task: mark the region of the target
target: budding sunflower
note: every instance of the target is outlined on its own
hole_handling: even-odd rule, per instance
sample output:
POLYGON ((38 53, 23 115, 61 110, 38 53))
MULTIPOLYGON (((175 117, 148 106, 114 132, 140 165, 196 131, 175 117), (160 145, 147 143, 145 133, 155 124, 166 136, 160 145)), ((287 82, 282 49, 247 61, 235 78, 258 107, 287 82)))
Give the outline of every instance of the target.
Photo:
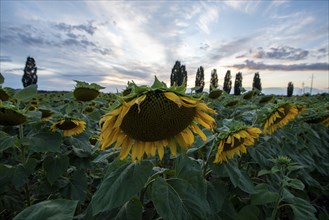
POLYGON ((297 117, 297 116, 300 112, 298 110, 296 106, 290 104, 284 103, 274 108, 274 110, 269 114, 265 120, 264 127, 264 134, 269 133, 270 135, 280 127, 280 128, 284 126, 289 122, 297 117))
POLYGON ((255 144, 255 140, 258 138, 261 133, 261 129, 254 127, 248 127, 237 122, 233 122, 228 130, 227 127, 223 129, 223 132, 220 131, 218 138, 218 145, 214 163, 219 163, 226 162, 231 159, 236 155, 241 155, 241 153, 247 153, 246 146, 251 146, 255 144))
POLYGON ((83 120, 71 119, 61 119, 56 122, 52 124, 51 128, 52 132, 54 132, 58 129, 63 131, 64 136, 69 136, 76 135, 81 133, 85 130, 86 122, 82 121, 83 120))
POLYGON ((76 83, 77 81, 77 84, 73 92, 74 97, 78 100, 81 101, 90 101, 96 98, 97 98, 100 93, 99 91, 100 89, 104 89, 105 88, 97 84, 93 83, 90 84, 88 83, 75 80, 76 83))
POLYGON ((101 148, 103 150, 116 142, 113 149, 117 149, 121 145, 120 156, 121 160, 127 157, 131 150, 131 159, 140 161, 144 154, 148 156, 155 156, 157 152, 161 160, 164 154, 164 148, 169 146, 171 152, 175 157, 178 146, 185 150, 193 144, 194 140, 194 134, 199 134, 204 141, 207 139, 203 131, 199 128, 198 124, 208 129, 212 130, 215 125, 215 121, 208 113, 214 114, 216 112, 200 100, 195 100, 189 96, 184 94, 185 90, 185 86, 177 87, 176 86, 168 88, 156 79, 152 87, 139 87, 134 84, 130 84, 132 91, 140 91, 135 93, 131 93, 125 97, 121 97, 119 104, 101 118, 100 123, 102 127, 100 136, 101 148))

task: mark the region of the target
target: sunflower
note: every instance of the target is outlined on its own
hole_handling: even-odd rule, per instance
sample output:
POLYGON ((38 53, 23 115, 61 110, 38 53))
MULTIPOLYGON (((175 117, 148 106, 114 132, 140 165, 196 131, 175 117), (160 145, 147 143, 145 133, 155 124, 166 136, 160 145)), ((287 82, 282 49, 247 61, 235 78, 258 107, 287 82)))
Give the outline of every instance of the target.
POLYGON ((254 145, 255 141, 255 139, 259 139, 258 138, 261 133, 261 129, 254 127, 249 127, 242 125, 244 126, 238 126, 238 128, 233 129, 229 129, 221 135, 219 135, 218 142, 218 146, 215 158, 214 163, 220 163, 225 162, 231 159, 236 155, 241 155, 241 153, 246 153, 247 151, 246 147, 254 145))
POLYGON ((6 90, 2 88, 0 88, 0 100, 3 101, 8 101, 10 97, 10 96, 6 90))
POLYGON ((278 127, 282 127, 295 118, 300 113, 297 108, 296 106, 289 104, 284 104, 280 105, 273 110, 267 117, 265 120, 264 127, 264 134, 266 135, 267 131, 270 135, 275 131, 276 131, 278 127))
POLYGON ((100 93, 99 91, 100 89, 104 89, 104 87, 94 83, 90 84, 88 83, 75 80, 77 83, 77 84, 73 92, 74 97, 78 100, 81 101, 90 101, 96 98, 97 98, 100 93))
POLYGON ((154 156, 158 153, 160 160, 162 160, 164 153, 164 148, 168 146, 173 156, 176 156, 177 146, 186 149, 192 145, 194 141, 194 134, 198 134, 206 142, 206 136, 199 127, 198 124, 208 129, 213 130, 216 121, 208 113, 215 114, 214 110, 208 107, 205 103, 200 100, 195 100, 184 94, 185 90, 185 86, 177 87, 175 86, 168 88, 156 79, 152 87, 139 87, 134 84, 130 84, 132 89, 128 96, 122 97, 120 102, 109 112, 102 117, 100 121, 101 128, 100 141, 102 151, 116 142, 114 146, 114 150, 121 146, 120 155, 121 160, 127 157, 131 150, 131 159, 140 161, 144 154, 148 156, 154 156))
POLYGON ((62 130, 63 130, 64 136, 69 136, 76 135, 81 133, 85 130, 86 122, 82 121, 83 120, 71 119, 61 119, 59 120, 53 124, 52 124, 51 128, 52 132, 55 132, 57 129, 62 130))
POLYGON ((54 114, 53 112, 47 109, 39 109, 40 112, 41 110, 41 118, 43 121, 47 121, 51 119, 51 118, 54 114))
POLYGON ((0 109, 0 125, 9 126, 14 126, 22 124, 25 122, 26 122, 27 118, 26 116, 13 106, 2 106, 1 104, 0 109))

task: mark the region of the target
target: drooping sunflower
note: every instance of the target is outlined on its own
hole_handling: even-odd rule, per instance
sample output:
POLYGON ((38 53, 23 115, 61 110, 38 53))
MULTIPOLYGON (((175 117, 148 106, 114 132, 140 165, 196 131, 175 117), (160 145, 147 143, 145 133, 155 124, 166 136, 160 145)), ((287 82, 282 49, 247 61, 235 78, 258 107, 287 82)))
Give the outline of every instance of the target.
POLYGON ((66 119, 61 119, 51 125, 51 129, 53 133, 54 132, 58 129, 63 131, 63 135, 65 136, 69 136, 76 135, 81 133, 85 130, 86 124, 86 122, 81 120, 74 119, 68 118, 64 118, 66 119))
POLYGON ((239 122, 232 122, 229 127, 224 126, 219 132, 218 138, 216 143, 218 144, 216 153, 214 163, 221 163, 226 162, 231 159, 236 155, 241 155, 241 153, 247 153, 246 146, 251 146, 255 144, 255 140, 258 139, 259 135, 262 133, 260 129, 256 127, 249 127, 239 122))
POLYGON ((42 114, 41 115, 41 120, 46 121, 50 120, 51 118, 54 114, 53 112, 47 109, 39 109, 39 112, 40 110, 42 114))
POLYGON ((16 107, 9 104, 3 105, 0 102, 0 125, 9 126, 14 126, 22 124, 27 121, 27 117, 19 110, 16 107))
POLYGON ((100 89, 104 89, 105 88, 95 83, 91 83, 91 84, 84 82, 75 80, 76 83, 77 81, 77 84, 73 92, 74 97, 78 100, 81 101, 90 101, 96 98, 97 98, 100 93, 99 91, 100 89))
POLYGON ((10 96, 6 90, 2 88, 0 88, 0 100, 3 101, 8 101, 10 97, 10 96))
POLYGON ((185 86, 176 87, 176 86, 168 88, 156 78, 154 84, 150 87, 145 86, 139 87, 134 84, 128 84, 131 88, 131 92, 126 96, 120 97, 120 101, 115 103, 111 111, 104 115, 100 120, 101 130, 100 138, 101 148, 103 150, 115 143, 114 150, 121 146, 120 155, 121 160, 127 157, 131 150, 131 159, 140 161, 144 154, 148 156, 155 156, 157 152, 161 160, 164 154, 164 148, 168 146, 173 156, 176 156, 178 146, 185 150, 193 144, 194 140, 194 134, 198 134, 204 141, 208 139, 198 125, 198 124, 212 131, 215 125, 215 119, 208 115, 217 113, 200 100, 196 100, 185 94, 185 86))
POLYGON ((292 105, 287 103, 283 103, 275 107, 273 111, 270 112, 266 118, 264 124, 264 126, 263 131, 266 136, 266 133, 270 134, 270 135, 280 127, 280 128, 286 125, 287 123, 296 118, 296 116, 300 113, 295 105, 292 105))

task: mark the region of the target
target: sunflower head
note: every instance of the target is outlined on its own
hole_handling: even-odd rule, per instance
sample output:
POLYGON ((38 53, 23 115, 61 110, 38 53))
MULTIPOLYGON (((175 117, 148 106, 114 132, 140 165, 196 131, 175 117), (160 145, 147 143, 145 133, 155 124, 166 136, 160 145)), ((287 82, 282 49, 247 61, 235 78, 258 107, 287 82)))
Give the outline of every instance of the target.
POLYGON ((267 114, 264 124, 263 131, 266 136, 266 133, 270 134, 270 135, 280 127, 280 128, 284 126, 289 122, 296 118, 299 113, 300 113, 295 105, 294 105, 287 103, 283 103, 275 105, 274 105, 269 114, 267 114))
POLYGON ((223 91, 219 89, 215 89, 211 91, 210 92, 208 96, 210 99, 216 99, 220 97, 222 95, 223 91))
POLYGON ((247 151, 246 147, 254 145, 255 141, 259 136, 261 134, 261 130, 259 128, 246 126, 241 122, 234 121, 230 120, 224 120, 224 126, 220 128, 216 140, 217 149, 215 158, 214 163, 221 163, 226 162, 231 159, 236 155, 241 155, 241 153, 246 153, 247 151))
POLYGON ((47 121, 48 120, 52 117, 54 113, 51 111, 47 109, 39 109, 40 112, 41 110, 41 118, 43 121, 47 121))
POLYGON ((315 124, 320 123, 329 128, 329 112, 328 110, 322 111, 324 110, 320 107, 312 109, 311 109, 302 115, 304 121, 310 124, 315 124))
POLYGON ((105 88, 95 83, 91 83, 91 84, 88 83, 75 80, 77 83, 77 84, 73 92, 74 97, 78 100, 81 101, 90 101, 96 98, 97 98, 100 93, 99 91, 100 89, 104 89, 105 88))
POLYGON ((51 129, 53 133, 54 132, 58 129, 63 131, 63 135, 66 136, 68 136, 77 135, 81 133, 85 130, 86 122, 81 120, 74 119, 68 118, 63 118, 65 119, 61 119, 51 125, 51 129))
POLYGON ((251 99, 255 94, 256 96, 256 91, 254 90, 250 90, 252 91, 249 91, 243 94, 242 97, 243 99, 247 100, 251 99))
POLYGON ((206 137, 199 125, 211 130, 215 127, 215 120, 208 114, 213 114, 216 112, 209 108, 203 101, 194 99, 184 93, 186 87, 172 87, 168 88, 156 78, 154 83, 151 87, 143 86, 139 87, 134 84, 130 84, 131 92, 126 96, 119 96, 117 100, 111 107, 111 111, 104 115, 100 120, 101 130, 100 139, 101 145, 101 149, 106 149, 115 143, 114 150, 121 146, 120 155, 120 159, 124 159, 131 151, 131 155, 133 162, 136 158, 139 162, 143 155, 154 156, 157 152, 161 160, 164 154, 164 148, 169 147, 172 154, 176 157, 176 147, 186 149, 192 145, 194 141, 194 134, 199 134, 204 141, 206 137))
POLYGON ((22 124, 27 121, 27 117, 14 106, 8 104, 4 105, 0 103, 0 125, 9 126, 14 126, 22 124))
POLYGON ((258 103, 261 104, 265 104, 273 100, 274 98, 274 96, 272 95, 266 95, 268 96, 264 96, 259 99, 258 103))
POLYGON ((6 90, 2 88, 0 88, 0 100, 3 101, 8 101, 10 96, 6 90))

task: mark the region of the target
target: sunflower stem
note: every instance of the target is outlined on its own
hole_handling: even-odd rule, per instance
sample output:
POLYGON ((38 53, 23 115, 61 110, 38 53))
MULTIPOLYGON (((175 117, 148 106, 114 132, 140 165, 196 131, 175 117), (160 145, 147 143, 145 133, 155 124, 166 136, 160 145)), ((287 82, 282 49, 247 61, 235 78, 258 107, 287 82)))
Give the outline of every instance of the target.
POLYGON ((206 161, 204 162, 203 169, 203 175, 205 178, 207 174, 207 170, 209 162, 211 155, 212 152, 216 144, 216 139, 214 139, 212 143, 211 149, 210 150, 207 155, 206 161))
POLYGON ((149 185, 155 181, 155 179, 152 179, 148 181, 145 185, 140 194, 140 200, 141 204, 143 204, 145 193, 149 185))
MULTIPOLYGON (((29 186, 28 183, 25 183, 24 186, 24 190, 25 198, 27 205, 27 207, 31 206, 31 202, 29 186)), ((21 160, 22 164, 25 164, 26 160, 26 156, 25 147, 22 143, 21 145, 21 160)), ((24 138, 24 134, 23 130, 24 128, 22 124, 20 124, 19 127, 19 139, 22 140, 24 138)))

